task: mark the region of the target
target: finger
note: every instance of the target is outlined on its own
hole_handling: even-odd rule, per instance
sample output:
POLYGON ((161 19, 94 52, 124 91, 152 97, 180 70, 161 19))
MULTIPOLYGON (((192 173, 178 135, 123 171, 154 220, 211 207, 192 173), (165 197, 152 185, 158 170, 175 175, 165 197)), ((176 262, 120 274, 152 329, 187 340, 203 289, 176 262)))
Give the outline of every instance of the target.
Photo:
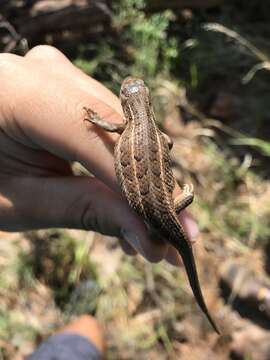
POLYGON ((179 267, 183 265, 181 257, 177 250, 172 246, 170 244, 168 247, 167 253, 165 257, 165 260, 169 263, 174 266, 179 267))
POLYGON ((31 176, 43 177, 50 176, 64 176, 62 175, 70 176, 73 174, 71 164, 58 157, 52 155, 51 153, 43 151, 36 151, 16 141, 9 136, 0 128, 0 173, 18 176, 23 176, 31 174, 31 176))
MULTIPOLYGON (((87 85, 82 86, 77 84, 75 80, 76 76, 68 76, 61 71, 57 75, 49 69, 53 67, 31 62, 23 61, 18 56, 11 61, 9 57, 8 65, 0 66, 1 88, 0 103, 5 104, 9 111, 8 116, 6 109, 2 109, 5 115, 0 124, 4 131, 15 140, 31 147, 44 149, 69 161, 79 161, 94 174, 108 185, 117 189, 118 187, 115 175, 113 161, 113 152, 115 141, 119 135, 110 134, 97 130, 96 126, 87 126, 83 120, 85 116, 83 106, 93 107, 106 121, 122 122, 122 117, 112 104, 115 98, 113 94, 106 89, 106 96, 98 89, 95 82, 88 79, 87 85), (5 121, 6 118, 13 121, 5 121)), ((53 64, 57 69, 62 67, 57 64, 53 64)))
POLYGON ((123 251, 128 255, 133 256, 137 254, 137 252, 135 248, 131 246, 128 242, 123 239, 119 238, 119 243, 123 251))
POLYGON ((136 224, 139 231, 135 232, 132 227, 128 229, 126 228, 121 230, 121 235, 133 248, 150 262, 156 263, 161 261, 166 256, 168 244, 160 239, 154 239, 149 237, 146 228, 143 223, 140 221, 136 224))
POLYGON ((183 210, 178 216, 182 225, 183 225, 184 229, 187 233, 190 241, 193 243, 195 242, 199 234, 199 230, 198 225, 197 223, 189 212, 185 210, 183 210))
POLYGON ((139 218, 130 210, 126 201, 95 178, 83 177, 44 177, 38 178, 1 176, 0 181, 0 229, 10 231, 20 231, 34 229, 57 227, 70 228, 75 228, 98 231, 102 234, 125 238, 130 247, 124 247, 129 252, 133 248, 151 262, 156 262, 163 259, 167 251, 167 246, 150 242, 147 236, 146 228, 139 218))
POLYGON ((83 90, 91 95, 92 93, 92 89, 95 88, 95 96, 99 98, 102 102, 106 98, 110 98, 110 104, 122 117, 122 109, 118 97, 115 95, 108 89, 99 82, 92 78, 88 76, 71 62, 69 60, 64 54, 57 49, 51 46, 45 45, 38 45, 31 49, 25 56, 26 59, 32 61, 37 62, 39 66, 42 62, 47 68, 48 62, 53 64, 51 68, 50 66, 50 71, 58 75, 60 71, 64 76, 68 73, 70 77, 73 77, 73 82, 79 86, 83 90), (58 66, 54 65, 58 64, 58 66))
MULTIPOLYGON (((125 216, 127 212, 127 204, 117 195, 110 190, 104 185, 94 178, 82 177, 42 177, 38 178, 30 177, 8 177, 1 176, 0 182, 1 196, 0 200, 1 212, 1 228, 8 230, 18 230, 55 227, 81 228, 89 230, 95 230, 107 235, 119 236, 120 232, 121 222, 125 227, 130 221, 129 215, 125 216)), ((130 217, 133 218, 133 213, 130 217)))
MULTIPOLYGON (((192 243, 194 243, 195 242, 199 232, 197 223, 195 221, 192 217, 190 213, 185 210, 183 210, 178 216, 180 222, 183 226, 188 236, 188 240, 192 243)), ((166 261, 175 266, 182 266, 183 264, 181 257, 179 253, 174 247, 170 245, 168 249, 167 253, 165 257, 166 261)))

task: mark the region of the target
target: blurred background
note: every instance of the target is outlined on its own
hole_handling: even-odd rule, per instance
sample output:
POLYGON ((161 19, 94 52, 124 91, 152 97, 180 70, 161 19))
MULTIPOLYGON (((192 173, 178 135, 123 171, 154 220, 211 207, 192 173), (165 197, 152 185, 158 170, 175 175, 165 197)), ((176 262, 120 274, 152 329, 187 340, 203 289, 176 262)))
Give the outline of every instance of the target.
MULTIPOLYGON (((200 236, 194 247, 203 291, 210 310, 225 335, 218 339, 197 306, 183 272, 165 263, 149 264, 140 257, 132 258, 125 256, 118 246, 117 240, 91 232, 56 229, 16 234, 0 233, 0 359, 23 359, 45 338, 75 315, 86 313, 94 314, 104 327, 108 344, 107 359, 194 359, 198 360, 225 359, 270 360, 270 186, 269 182, 270 168, 270 1, 220 0, 18 0, 2 1, 0 3, 0 51, 23 54, 26 48, 45 43, 56 46, 84 71, 118 94, 121 82, 127 75, 142 77, 150 87, 159 124, 174 140, 173 159, 175 173, 180 183, 191 182, 195 185, 195 200, 189 209, 200 227, 200 236)), ((77 165, 75 169, 78 173, 83 170, 77 165)))

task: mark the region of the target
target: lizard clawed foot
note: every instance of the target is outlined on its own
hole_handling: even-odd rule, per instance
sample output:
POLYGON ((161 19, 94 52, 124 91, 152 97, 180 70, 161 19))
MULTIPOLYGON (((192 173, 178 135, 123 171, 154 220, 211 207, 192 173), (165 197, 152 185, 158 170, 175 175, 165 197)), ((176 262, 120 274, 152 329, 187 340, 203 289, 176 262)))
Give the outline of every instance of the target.
POLYGON ((91 108, 83 107, 83 110, 87 113, 87 117, 82 120, 87 121, 88 121, 88 122, 96 124, 96 117, 98 117, 98 114, 93 110, 91 108))
POLYGON ((185 208, 191 204, 194 198, 194 188, 193 184, 184 184, 183 187, 183 189, 180 195, 177 196, 174 201, 175 210, 177 214, 185 208))
POLYGON ((170 137, 170 136, 165 133, 162 133, 163 136, 168 144, 169 148, 169 150, 171 150, 173 146, 173 141, 170 137))

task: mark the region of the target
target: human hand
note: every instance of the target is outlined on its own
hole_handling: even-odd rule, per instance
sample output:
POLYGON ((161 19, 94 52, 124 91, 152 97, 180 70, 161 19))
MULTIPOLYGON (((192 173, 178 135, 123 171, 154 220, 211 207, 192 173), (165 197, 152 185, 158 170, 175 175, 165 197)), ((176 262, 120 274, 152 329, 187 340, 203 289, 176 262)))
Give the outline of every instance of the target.
MULTIPOLYGON (((84 115, 83 106, 90 107, 108 121, 121 122, 123 117, 119 99, 98 82, 87 76, 73 65, 63 54, 53 47, 39 46, 34 48, 23 57, 10 54, 0 54, 0 76, 1 80, 0 97, 0 230, 16 231, 54 227, 78 228, 97 231, 105 234, 119 237, 121 246, 126 253, 132 255, 138 252, 151 262, 157 262, 164 258, 172 264, 179 265, 181 261, 177 251, 165 241, 149 239, 144 222, 133 213, 120 193, 115 174, 113 162, 113 148, 118 135, 105 133, 93 126, 86 127, 83 121, 84 115), (95 177, 74 176, 70 164, 77 160, 90 171, 95 177)), ((181 212, 181 221, 191 237, 197 235, 197 226, 186 212, 181 212)))

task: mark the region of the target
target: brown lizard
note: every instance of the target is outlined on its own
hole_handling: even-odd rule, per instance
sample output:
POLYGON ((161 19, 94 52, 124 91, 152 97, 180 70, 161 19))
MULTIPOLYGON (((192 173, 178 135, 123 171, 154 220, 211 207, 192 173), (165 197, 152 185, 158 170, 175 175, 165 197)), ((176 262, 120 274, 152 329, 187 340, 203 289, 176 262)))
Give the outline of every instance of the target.
POLYGON ((121 135, 116 144, 114 149, 116 175, 122 191, 132 209, 141 216, 149 228, 157 232, 178 250, 182 258, 193 293, 200 307, 217 333, 219 331, 209 313, 202 294, 198 278, 192 247, 184 230, 176 215, 193 201, 193 186, 185 184, 181 193, 174 201, 173 192, 175 185, 175 179, 171 168, 170 151, 172 147, 172 142, 170 138, 159 130, 156 124, 148 89, 142 80, 129 77, 123 81, 120 92, 120 98, 124 114, 124 121, 121 125, 107 122, 91 109, 85 107, 87 114, 86 120, 110 132, 117 132, 121 135))

